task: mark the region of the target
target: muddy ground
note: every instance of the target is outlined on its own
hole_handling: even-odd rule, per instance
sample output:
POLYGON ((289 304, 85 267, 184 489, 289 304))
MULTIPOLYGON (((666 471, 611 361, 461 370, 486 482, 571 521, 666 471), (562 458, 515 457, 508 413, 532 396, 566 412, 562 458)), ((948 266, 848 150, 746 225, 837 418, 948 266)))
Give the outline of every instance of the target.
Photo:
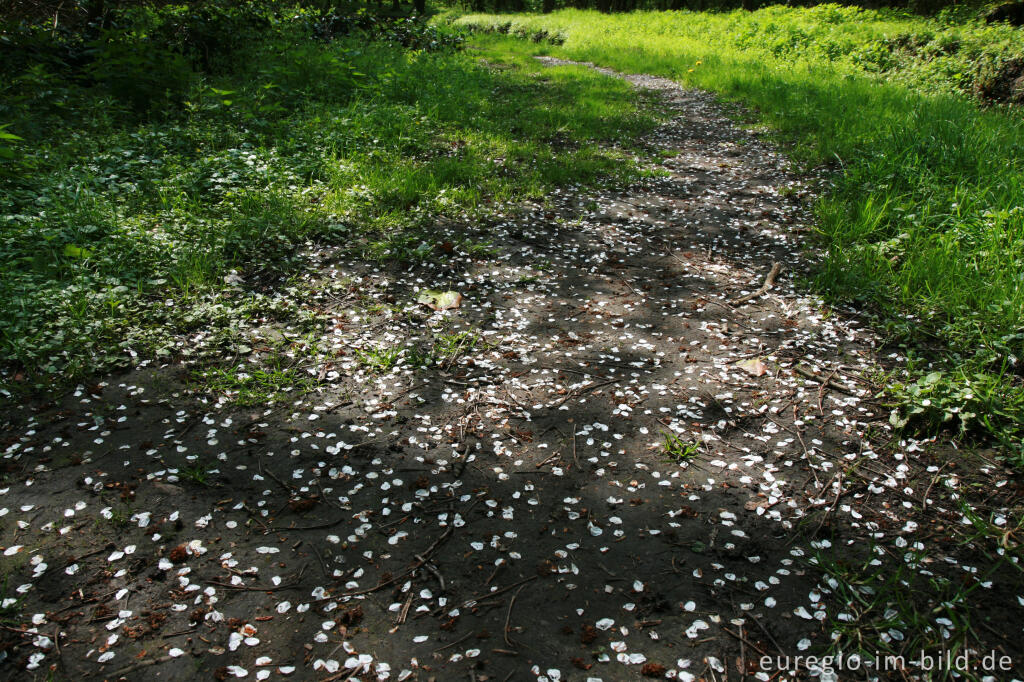
MULTIPOLYGON (((1022 489, 1020 479, 985 451, 968 454, 948 442, 894 437, 879 383, 904 360, 851 310, 826 307, 799 282, 813 264, 808 203, 825 178, 794 177, 785 158, 710 96, 651 77, 628 76, 637 87, 654 89, 673 118, 646 141, 653 176, 631 187, 603 190, 568 188, 535 205, 508 207, 486 225, 439 224, 434 258, 413 264, 370 265, 338 247, 310 249, 302 303, 328 315, 319 356, 294 358, 314 387, 270 404, 245 406, 197 386, 185 363, 145 364, 54 401, 5 409, 0 510, 4 612, 0 679, 604 680, 671 679, 910 679, 931 676, 917 652, 971 651, 971 666, 993 650, 1005 665, 992 680, 1024 676, 1024 582, 1013 558, 1022 489), (834 637, 837 649, 900 652, 906 659, 892 669, 825 672, 792 657, 823 652, 834 637), (417 301, 423 289, 458 292, 458 306, 436 311, 417 301), (491 241, 490 255, 456 248, 467 237, 491 241)), ((291 333, 270 321, 252 329, 250 365, 256 369, 291 333)), ((202 342, 202 333, 181 340, 182 348, 202 342)))

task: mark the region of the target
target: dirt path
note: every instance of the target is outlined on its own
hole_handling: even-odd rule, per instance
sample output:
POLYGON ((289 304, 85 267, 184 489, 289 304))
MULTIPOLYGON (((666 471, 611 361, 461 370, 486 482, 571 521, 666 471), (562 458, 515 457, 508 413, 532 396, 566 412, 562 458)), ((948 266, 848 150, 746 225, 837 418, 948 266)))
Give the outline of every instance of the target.
MULTIPOLYGON (((636 86, 658 90, 674 118, 645 141, 663 157, 656 177, 617 192, 563 191, 543 206, 516 207, 490 225, 442 227, 437 258, 414 266, 373 267, 335 250, 310 253, 309 304, 329 308, 334 319, 323 340, 334 359, 308 367, 320 388, 281 406, 242 409, 190 391, 179 369, 146 367, 79 390, 57 404, 24 406, 7 414, 5 472, 0 498, 5 585, 0 676, 6 679, 635 680, 640 678, 781 679, 776 664, 759 669, 759 657, 819 652, 834 631, 844 643, 856 633, 912 655, 922 646, 958 641, 968 628, 951 613, 971 616, 968 639, 982 654, 994 648, 1011 657, 1020 675, 1024 591, 1017 568, 988 569, 986 538, 961 546, 950 529, 967 527, 956 493, 1004 528, 1021 486, 995 463, 967 464, 940 444, 892 440, 886 409, 871 398, 879 338, 850 314, 825 308, 792 284, 813 254, 803 252, 808 220, 802 189, 777 151, 733 124, 710 95, 647 76, 627 76, 636 86), (443 353, 428 370, 370 351, 402 345, 443 353), (458 291, 462 306, 434 313, 415 302, 417 288, 458 291), (468 232, 492 240, 497 255, 478 259, 450 246, 468 232), (839 576, 856 577, 875 592, 847 590, 839 576), (757 294, 775 262, 782 268, 772 287, 757 294), (948 585, 911 597, 912 590, 949 577, 948 585), (965 589, 971 606, 956 608, 965 589)), ((288 332, 269 325, 252 330, 254 357, 288 332)))

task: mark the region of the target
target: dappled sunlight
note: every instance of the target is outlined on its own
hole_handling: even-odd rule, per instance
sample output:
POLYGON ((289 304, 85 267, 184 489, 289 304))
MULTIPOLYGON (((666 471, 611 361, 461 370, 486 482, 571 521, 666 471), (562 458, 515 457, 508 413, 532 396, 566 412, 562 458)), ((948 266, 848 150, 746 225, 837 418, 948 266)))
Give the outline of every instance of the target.
MULTIPOLYGON (((71 675, 324 679, 722 679, 738 675, 767 680, 804 666, 760 660, 841 645, 848 654, 876 654, 852 630, 859 627, 884 654, 989 646, 1020 657, 1019 638, 987 639, 986 630, 1020 620, 1016 537, 1004 543, 1004 563, 983 557, 994 545, 980 530, 969 545, 950 539, 952 527, 988 528, 981 517, 1008 518, 1014 492, 1002 467, 982 462, 981 474, 945 461, 948 445, 895 437, 877 385, 895 358, 880 353, 881 339, 850 310, 827 307, 798 283, 818 257, 805 241, 816 179, 792 176, 787 159, 758 135, 736 127, 713 97, 653 76, 587 75, 648 90, 668 120, 636 142, 643 176, 628 183, 551 187, 533 200, 494 204, 486 216, 437 218, 408 240, 359 235, 346 245, 309 242, 300 250, 303 265, 284 283, 235 272, 229 284, 237 292, 264 288, 319 317, 301 331, 267 313, 238 331, 237 356, 212 377, 153 362, 85 386, 51 405, 12 410, 5 461, 16 480, 3 491, 9 616, 34 623, 3 636, 33 638, 32 670, 55 661, 71 675), (934 593, 903 594, 927 583, 942 586, 934 593), (970 488, 980 483, 992 494, 982 502, 970 488)), ((205 340, 200 329, 176 338, 181 353, 205 340)), ((563 73, 580 74, 582 65, 552 65, 563 73)))

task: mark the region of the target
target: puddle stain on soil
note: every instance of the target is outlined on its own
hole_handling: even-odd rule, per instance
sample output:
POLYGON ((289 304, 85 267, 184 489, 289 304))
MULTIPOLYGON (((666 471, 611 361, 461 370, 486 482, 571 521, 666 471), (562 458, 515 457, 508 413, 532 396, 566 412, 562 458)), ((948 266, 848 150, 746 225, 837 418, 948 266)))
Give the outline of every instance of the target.
POLYGON ((829 310, 793 285, 813 257, 800 238, 810 219, 801 196, 808 193, 777 150, 735 126, 712 96, 648 76, 626 76, 639 87, 657 90, 673 118, 644 142, 661 157, 651 178, 626 189, 555 191, 543 205, 509 207, 488 225, 439 227, 440 257, 412 265, 372 265, 327 248, 310 251, 307 292, 345 290, 378 306, 350 309, 350 296, 322 296, 312 303, 334 316, 321 344, 331 351, 303 370, 317 389, 273 406, 243 408, 182 383, 179 369, 145 367, 78 390, 56 404, 8 410, 0 516, 5 582, 2 678, 107 679, 603 679, 769 679, 778 671, 758 669, 760 656, 819 652, 843 622, 858 623, 899 652, 906 643, 957 641, 963 634, 934 597, 921 593, 923 620, 905 623, 835 582, 837 574, 873 560, 900 580, 933 577, 970 592, 971 644, 1001 651, 1021 666, 1022 582, 1015 566, 995 570, 953 531, 965 528, 963 500, 1005 525, 1019 506, 1020 484, 995 462, 970 462, 941 442, 895 440, 867 378, 900 358, 879 357, 880 339, 850 311, 829 310), (416 303, 422 289, 459 293, 459 305, 437 311, 416 303), (489 239, 497 255, 483 259, 444 246, 468 237, 489 239))

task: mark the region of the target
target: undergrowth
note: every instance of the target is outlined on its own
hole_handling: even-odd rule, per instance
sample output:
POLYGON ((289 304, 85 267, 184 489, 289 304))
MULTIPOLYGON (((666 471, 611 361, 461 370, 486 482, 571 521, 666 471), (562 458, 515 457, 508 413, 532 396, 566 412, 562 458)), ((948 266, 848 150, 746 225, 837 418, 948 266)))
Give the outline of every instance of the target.
MULTIPOLYGON (((159 10, 131 10, 87 42, 50 43, 45 31, 5 26, 0 48, 21 45, 18 58, 3 61, 0 101, 0 386, 7 396, 58 388, 108 368, 189 354, 204 366, 249 354, 245 330, 270 322, 304 333, 320 323, 317 312, 273 291, 302 265, 300 249, 309 243, 378 244, 381 258, 392 247, 414 251, 440 215, 470 218, 505 202, 542 197, 554 186, 629 179, 635 172, 628 140, 654 125, 628 88, 575 68, 551 73, 524 58, 500 69, 461 51, 462 36, 409 19, 382 21, 314 14, 302 9, 214 19, 244 37, 225 45, 210 36, 187 33, 193 16, 175 5, 159 10)), ((255 398, 275 389, 281 377, 225 376, 217 385, 255 398)))
POLYGON ((931 432, 947 427, 959 433, 998 437, 1018 463, 1024 463, 1024 364, 1024 121, 1017 110, 981 105, 977 97, 991 103, 995 85, 1024 52, 1022 30, 955 15, 953 10, 929 19, 891 11, 824 5, 812 8, 771 7, 754 12, 707 14, 688 12, 642 12, 620 15, 571 10, 545 15, 449 15, 456 25, 493 33, 532 35, 539 31, 564 37, 564 44, 523 47, 636 73, 653 73, 716 92, 743 103, 790 145, 790 156, 803 166, 826 165, 836 170, 831 188, 816 204, 817 226, 826 256, 815 281, 834 300, 859 301, 875 314, 879 325, 911 360, 911 372, 889 385, 894 424, 931 432))

